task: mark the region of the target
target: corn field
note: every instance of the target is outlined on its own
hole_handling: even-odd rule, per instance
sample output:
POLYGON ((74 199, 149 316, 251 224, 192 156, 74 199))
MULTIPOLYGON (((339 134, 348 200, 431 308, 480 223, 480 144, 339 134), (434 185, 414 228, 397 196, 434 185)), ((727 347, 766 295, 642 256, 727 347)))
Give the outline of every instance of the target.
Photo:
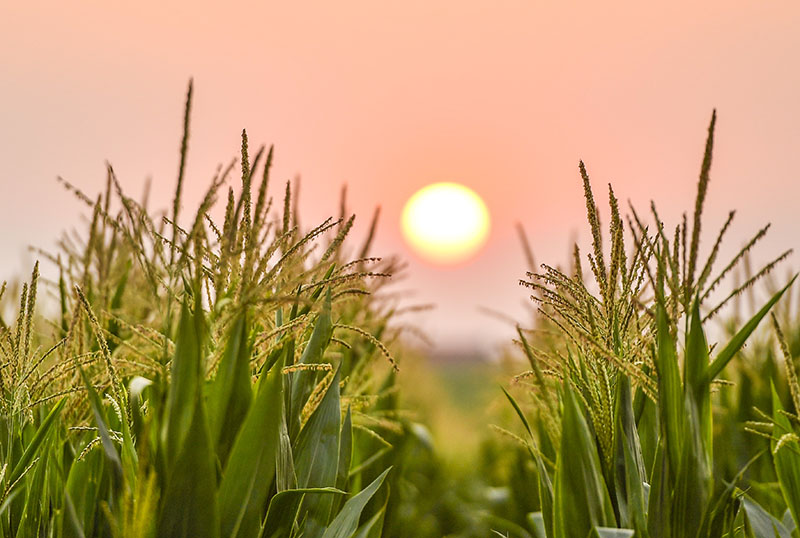
MULTIPOLYGON (((734 212, 711 237, 701 224, 710 180, 716 113, 711 118, 694 203, 676 226, 666 225, 653 204, 645 213, 631 206, 626 216, 609 185, 609 227, 604 230, 587 168, 580 163, 591 243, 586 254, 576 244, 570 266, 533 266, 520 283, 531 291, 531 320, 520 320, 507 354, 477 380, 493 391, 492 421, 470 432, 481 448, 454 466, 438 451, 439 439, 413 402, 414 376, 432 377, 436 365, 419 366, 418 352, 406 337, 416 330, 397 320, 397 300, 383 291, 403 263, 371 253, 377 215, 366 238, 356 242, 343 196, 337 216, 303 229, 291 183, 275 186, 269 177, 274 148, 252 148, 243 130, 239 160, 220 166, 195 212, 184 214, 182 205, 193 90, 189 83, 175 194, 168 211, 151 210, 147 194, 139 200, 127 196, 109 164, 105 191, 95 198, 63 179, 61 183, 91 214, 85 231, 64 233, 55 252, 39 251, 29 281, 2 284, 0 306, 0 537, 277 537, 335 538, 508 536, 521 538, 710 537, 800 537, 800 388, 795 360, 800 353, 800 321, 784 251, 755 271, 750 268, 753 251, 768 229, 759 229, 731 259, 721 259, 734 212), (765 302, 746 314, 742 297, 755 297, 755 290, 769 292, 765 302)), ((437 392, 426 404, 430 412, 446 399, 437 392)))

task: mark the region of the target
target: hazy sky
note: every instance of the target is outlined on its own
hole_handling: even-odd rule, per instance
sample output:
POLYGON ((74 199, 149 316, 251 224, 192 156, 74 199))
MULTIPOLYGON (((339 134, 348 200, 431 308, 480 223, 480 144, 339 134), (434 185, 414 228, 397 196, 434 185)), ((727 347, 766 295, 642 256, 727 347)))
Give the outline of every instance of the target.
POLYGON ((564 263, 572 238, 587 246, 577 159, 585 159, 603 211, 609 181, 620 198, 643 208, 654 198, 669 225, 692 206, 707 124, 714 106, 720 115, 705 230, 713 235, 730 207, 740 210, 731 235, 737 244, 764 222, 773 221, 772 237, 760 250, 765 256, 798 244, 798 156, 800 152, 800 4, 796 2, 624 2, 408 1, 228 3, 141 0, 137 2, 4 2, 0 8, 0 241, 2 278, 30 268, 31 258, 21 255, 28 243, 50 248, 61 230, 76 224, 83 207, 54 182, 59 174, 92 193, 104 185, 104 160, 109 159, 129 192, 139 193, 147 175, 154 176, 154 200, 166 208, 174 187, 184 94, 189 76, 195 79, 187 205, 194 205, 218 163, 236 155, 241 128, 246 127, 253 143, 275 143, 274 183, 302 174, 301 213, 307 225, 337 213, 340 185, 348 183, 351 207, 358 215, 355 233, 363 237, 374 205, 383 209, 375 253, 399 253, 411 263, 403 287, 416 290, 415 301, 439 303, 439 309, 418 319, 436 341, 484 348, 513 335, 511 329, 477 311, 479 304, 522 317, 527 293, 516 284, 526 268, 514 231, 515 221, 524 223, 539 262, 564 263), (398 222, 404 201, 419 188, 438 180, 464 183, 484 197, 493 218, 488 246, 471 262, 455 268, 437 268, 415 258, 403 244, 398 222))

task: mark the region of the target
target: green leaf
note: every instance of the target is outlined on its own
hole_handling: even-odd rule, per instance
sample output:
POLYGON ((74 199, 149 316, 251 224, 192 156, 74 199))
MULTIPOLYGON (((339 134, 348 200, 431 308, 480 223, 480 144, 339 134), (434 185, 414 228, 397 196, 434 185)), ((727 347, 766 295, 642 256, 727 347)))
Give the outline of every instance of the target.
POLYGON ((95 516, 99 502, 98 494, 100 489, 105 460, 104 453, 92 449, 82 460, 73 461, 66 479, 65 488, 65 502, 69 502, 66 512, 63 533, 64 538, 80 537, 85 535, 93 536, 95 516))
MULTIPOLYGON (((135 447, 127 414, 123 411, 120 423, 120 427, 122 435, 121 460, 122 466, 124 472, 125 482, 130 488, 135 488, 138 477, 138 455, 135 447)), ((121 406, 126 405, 123 402, 121 406)))
POLYGON ((98 433, 107 459, 111 463, 112 481, 112 488, 121 482, 123 475, 122 463, 118 454, 115 446, 110 437, 107 419, 104 408, 97 393, 83 369, 79 365, 78 368, 86 388, 90 406, 93 412, 98 429, 98 433))
MULTIPOLYGON (((544 523, 548 537, 553 535, 554 517, 554 507, 553 486, 548 472, 541 456, 538 451, 535 451, 528 447, 530 453, 536 462, 539 485, 539 491, 544 523)), ((509 401, 529 434, 531 444, 536 442, 528 421, 520 407, 516 401, 510 393, 501 387, 506 397, 509 401)))
POLYGON ((566 538, 585 538, 595 526, 615 526, 616 522, 611 500, 602 474, 600 461, 596 445, 572 388, 565 383, 562 424, 562 435, 556 468, 554 492, 554 536, 566 538))
POLYGON ((352 435, 352 425, 351 410, 349 405, 342 426, 342 431, 340 439, 339 457, 339 461, 337 473, 336 486, 340 489, 346 489, 348 476, 352 461, 352 446, 353 442, 352 435))
POLYGON ((791 511, 787 508, 783 516, 782 523, 786 529, 790 532, 792 532, 796 529, 796 525, 795 521, 792 516, 791 511))
POLYGON ((353 538, 381 538, 384 524, 384 518, 386 510, 386 502, 373 516, 358 529, 353 538))
POLYGON ((234 441, 218 493, 222 535, 228 537, 241 536, 246 537, 255 536, 261 524, 264 506, 276 472, 276 464, 283 409, 283 382, 282 375, 283 361, 279 361, 267 372, 263 372, 260 378, 256 397, 234 441))
POLYGON ((659 300, 656 314, 657 333, 656 337, 657 343, 655 364, 658 376, 659 416, 662 426, 662 442, 665 446, 670 469, 674 471, 680 470, 683 451, 684 433, 686 429, 686 420, 683 389, 681 383, 676 348, 676 343, 670 332, 669 320, 663 304, 659 300))
POLYGON ((598 538, 631 538, 634 534, 634 530, 628 529, 623 529, 604 527, 594 527, 594 535, 598 538))
POLYGON ((249 323, 247 313, 243 312, 236 317, 227 338, 226 347, 217 369, 216 375, 210 387, 209 398, 209 423, 214 444, 217 448, 217 454, 222 464, 225 464, 235 436, 247 413, 252 399, 252 392, 250 366, 251 348, 249 337, 249 323))
POLYGON ((72 501, 71 496, 68 490, 65 490, 64 508, 65 518, 67 522, 63 529, 62 536, 66 538, 85 538, 86 534, 84 531, 83 526, 72 501))
POLYGON ((369 501, 381 485, 391 468, 387 469, 370 484, 360 492, 347 501, 341 511, 333 520, 322 536, 324 538, 350 538, 356 531, 359 519, 364 508, 369 501))
MULTIPOLYGON (((352 465, 353 439, 352 419, 350 406, 349 405, 342 425, 339 450, 339 458, 336 482, 336 488, 343 490, 347 490, 349 481, 349 472, 352 465)), ((341 507, 342 499, 337 497, 332 508, 332 513, 336 513, 341 507)))
POLYGON ((630 382, 627 378, 621 378, 617 381, 615 445, 615 489, 620 517, 620 524, 633 527, 641 534, 646 533, 644 481, 647 476, 642 458, 637 428, 633 411, 630 382))
POLYGON ((703 454, 706 467, 711 468, 713 456, 712 443, 712 414, 709 384, 705 382, 709 361, 708 346, 703 327, 697 298, 693 304, 690 327, 687 337, 684 365, 684 383, 685 391, 691 391, 699 422, 703 454))
POLYGON ((708 365, 708 348, 702 324, 702 318, 700 312, 698 299, 695 299, 692 305, 690 320, 690 327, 687 335, 686 358, 684 366, 684 385, 695 388, 701 384, 705 378, 708 365))
POLYGON ((12 484, 17 481, 38 454, 39 450, 64 406, 67 399, 62 398, 50 411, 37 430, 34 436, 25 448, 21 456, 12 469, 10 474, 6 480, 6 484, 12 484))
POLYGON ((158 536, 168 536, 172 538, 214 538, 220 536, 220 526, 216 498, 216 465, 207 421, 201 396, 198 391, 194 404, 194 413, 182 447, 169 470, 166 487, 162 497, 161 512, 158 521, 158 536))
POLYGON ((730 536, 736 526, 735 519, 740 512, 738 502, 738 498, 735 492, 747 469, 758 458, 758 454, 747 463, 731 481, 716 486, 716 490, 712 496, 704 514, 703 523, 696 536, 701 536, 711 538, 721 538, 730 536))
POLYGON ((291 530, 297 523, 298 508, 302 500, 307 497, 338 495, 345 495, 346 492, 330 487, 325 488, 312 488, 290 489, 278 493, 271 498, 266 518, 259 536, 269 538, 283 538, 291 535, 291 530))
MULTIPOLYGON (((276 488, 278 492, 290 489, 295 489, 297 486, 297 482, 291 443, 286 422, 286 413, 282 413, 279 434, 279 445, 276 463, 276 488)), ((286 383, 284 379, 284 387, 286 387, 286 383)))
POLYGON ((769 301, 746 323, 720 352, 709 367, 706 377, 706 382, 709 383, 715 379, 733 357, 741 348, 747 339, 770 310, 794 282, 798 275, 795 275, 786 286, 773 295, 769 301))
POLYGON ((527 518, 529 525, 533 530, 535 538, 549 538, 546 529, 543 513, 541 511, 537 512, 532 512, 527 514, 527 518))
POLYGON ((201 368, 203 361, 203 349, 205 341, 205 323, 201 305, 195 304, 195 313, 191 313, 185 300, 182 305, 175 351, 171 364, 171 374, 166 403, 166 419, 162 425, 161 440, 164 447, 167 467, 171 467, 180 451, 195 414, 195 403, 202 379, 201 368))
MULTIPOLYGON (((299 486, 304 488, 313 487, 335 487, 339 463, 340 421, 339 371, 337 371, 325 394, 300 433, 294 448, 295 466, 299 486)), ((333 500, 327 497, 315 497, 304 502, 304 508, 307 513, 306 532, 312 535, 327 524, 333 500)))
POLYGON ((658 404, 661 435, 652 477, 653 486, 650 493, 648 520, 648 530, 653 537, 694 537, 714 514, 708 511, 714 486, 712 468, 712 421, 709 384, 707 376, 708 350, 697 300, 693 303, 685 349, 684 382, 680 380, 675 338, 671 334, 672 326, 662 300, 657 300, 655 365, 658 376, 658 404))
POLYGON ((671 492, 669 476, 669 463, 665 453, 665 444, 662 440, 657 446, 652 476, 652 481, 648 498, 648 531, 652 538, 671 538, 671 492))
POLYGON ((516 401, 511 395, 505 388, 501 387, 506 397, 509 401, 523 424, 531 439, 533 439, 533 434, 531 428, 527 419, 524 414, 519 405, 516 401))
POLYGON ((774 428, 771 444, 771 448, 774 466, 785 502, 790 510, 795 521, 800 521, 800 443, 790 437, 795 433, 788 418, 783 412, 783 408, 774 386, 771 385, 774 428), (782 440, 779 447, 777 444, 782 440))
POLYGON ((743 496, 742 501, 743 506, 747 523, 752 531, 755 538, 791 538, 791 532, 784 526, 782 522, 770 514, 748 496, 743 496))
MULTIPOLYGON (((316 384, 318 377, 318 372, 301 370, 291 373, 292 386, 288 417, 288 426, 291 439, 295 440, 300 427, 301 415, 303 409, 316 384)), ((332 335, 331 306, 331 295, 328 291, 323 309, 318 316, 311 336, 298 362, 302 364, 313 364, 322 362, 323 354, 329 343, 332 335)))
POLYGON ((713 477, 710 466, 707 462, 703 447, 702 436, 698 407, 693 400, 693 395, 692 391, 687 391, 685 400, 686 416, 682 459, 678 468, 671 475, 674 486, 672 505, 673 529, 676 533, 676 538, 683 536, 688 538, 696 536, 698 529, 702 526, 704 517, 713 489, 713 477))

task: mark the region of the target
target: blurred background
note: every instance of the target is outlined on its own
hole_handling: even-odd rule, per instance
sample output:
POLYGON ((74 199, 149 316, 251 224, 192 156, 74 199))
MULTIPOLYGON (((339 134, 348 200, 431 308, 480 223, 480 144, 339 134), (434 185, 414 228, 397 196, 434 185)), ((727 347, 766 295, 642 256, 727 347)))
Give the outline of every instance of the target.
POLYGON ((731 207, 739 210, 731 235, 740 240, 770 220, 774 228, 755 256, 766 258, 798 244, 796 211, 800 174, 794 161, 800 147, 800 5, 795 2, 675 2, 664 3, 403 1, 213 3, 144 0, 133 3, 89 2, 8 2, 0 6, 0 270, 3 280, 30 269, 34 256, 26 251, 28 244, 50 249, 61 231, 76 225, 87 209, 56 184, 58 174, 92 195, 105 187, 105 159, 112 163, 128 193, 141 193, 147 177, 152 177, 151 205, 166 207, 174 190, 186 86, 192 76, 195 86, 185 204, 194 207, 218 165, 237 156, 242 128, 247 128, 252 144, 275 144, 272 194, 281 199, 284 181, 300 176, 300 213, 309 227, 339 212, 339 192, 346 183, 348 208, 358 215, 353 234, 366 235, 375 206, 382 206, 374 254, 398 254, 409 263, 398 289, 410 291, 406 303, 436 303, 437 309, 408 318, 423 327, 433 343, 432 355, 444 359, 482 357, 512 339, 513 326, 485 313, 486 307, 524 322, 528 293, 516 283, 528 269, 514 226, 523 223, 538 263, 566 264, 572 240, 588 246, 578 160, 586 161, 603 217, 608 181, 619 197, 644 210, 654 198, 669 227, 691 208, 709 118, 714 107, 720 114, 705 223, 716 230, 731 207), (437 181, 455 181, 472 188, 487 202, 492 230, 484 248, 469 261, 453 266, 434 265, 408 249, 399 230, 403 203, 421 187, 437 181))

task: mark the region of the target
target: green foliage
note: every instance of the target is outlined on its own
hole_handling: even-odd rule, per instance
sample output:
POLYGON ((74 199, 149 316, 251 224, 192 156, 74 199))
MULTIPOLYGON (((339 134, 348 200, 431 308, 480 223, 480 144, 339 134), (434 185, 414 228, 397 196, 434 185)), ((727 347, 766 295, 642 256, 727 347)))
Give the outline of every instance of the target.
MULTIPOLYGON (((529 369, 514 377, 502 410, 491 409, 500 424, 471 461, 448 462, 436 449, 441 438, 406 408, 394 356, 403 328, 395 319, 396 305, 379 293, 398 263, 369 256, 378 216, 377 210, 362 245, 349 246, 354 220, 342 196, 340 215, 305 231, 299 225, 296 190, 288 181, 275 210, 268 190, 273 149, 252 149, 243 131, 240 157, 219 168, 193 215, 183 208, 192 90, 189 84, 177 184, 169 212, 159 213, 125 195, 113 169, 108 165, 106 192, 94 199, 61 180, 92 212, 86 235, 65 234, 55 254, 39 252, 58 269, 58 282, 39 277, 38 262, 28 282, 0 288, 5 313, 14 309, 13 321, 0 320, 0 536, 320 538, 533 537, 755 538, 800 536, 800 387, 795 360, 800 353, 800 317, 785 299, 795 278, 777 284, 770 273, 788 252, 752 272, 749 254, 768 229, 759 230, 720 270, 716 264, 733 216, 732 211, 703 260, 702 216, 709 186, 716 114, 711 119, 692 214, 669 231, 652 204, 652 225, 631 207, 631 218, 623 218, 615 192, 609 186, 610 227, 605 232, 585 164, 580 163, 592 247, 585 259, 576 244, 570 269, 547 266, 524 281, 538 307, 534 330, 518 329, 518 345, 529 369), (54 318, 36 313, 42 285, 56 297, 54 318), (727 305, 736 307, 719 336, 710 327, 727 305), (770 296, 758 310, 751 290, 762 279, 770 296), (778 345, 757 328, 769 313, 778 345), (747 295, 754 315, 742 318, 740 301, 747 295), (214 209, 221 193, 226 201, 219 223, 214 209), (242 183, 227 186, 238 161, 242 183), (738 279, 728 294, 719 289, 731 275, 738 279)), ((450 379, 459 398, 474 389, 450 379)), ((533 251, 525 244, 526 262, 533 269, 533 251)))
POLYGON ((567 385, 564 392, 564 407, 562 425, 561 447, 556 465, 554 491, 554 523, 553 532, 555 536, 574 537, 586 537, 594 527, 615 525, 616 521, 609 494, 602 476, 600 460, 594 440, 571 387, 567 385))
POLYGON ((395 360, 380 338, 395 339, 400 329, 390 325, 393 306, 374 296, 397 264, 368 256, 371 238, 357 249, 364 256, 348 262, 345 219, 329 220, 303 234, 288 188, 282 215, 271 215, 267 188, 272 155, 260 148, 251 162, 246 133, 242 134, 240 195, 230 187, 223 225, 211 218, 216 197, 235 165, 220 167, 187 228, 180 225, 192 90, 189 86, 178 180, 170 218, 149 211, 146 196, 140 203, 125 195, 110 165, 106 193, 94 201, 62 179, 62 183, 93 210, 88 237, 64 236, 57 256, 40 253, 58 265, 58 318, 52 322, 34 315, 39 280, 38 263, 30 282, 22 285, 17 323, 0 325, 0 353, 7 368, 0 370, 1 536, 151 537, 382 536, 388 498, 385 484, 396 455, 384 436, 390 430, 401 442, 408 434, 398 412, 375 412, 394 390, 395 360), (376 437, 387 443, 382 458, 373 459, 369 447, 376 437), (257 196, 251 195, 256 171, 263 170, 257 196))
MULTIPOLYGON (((726 389, 725 373, 730 365, 734 374, 745 369, 734 361, 765 316, 773 310, 795 280, 773 291, 771 298, 720 347, 708 346, 706 325, 731 299, 735 300, 788 255, 783 253, 709 309, 703 306, 723 279, 748 259, 750 250, 767 229, 760 231, 715 277, 711 277, 722 239, 732 219, 731 212, 705 262, 700 261, 701 217, 708 188, 716 113, 713 115, 702 163, 691 229, 686 215, 669 238, 654 206, 655 232, 651 232, 633 208, 629 231, 635 246, 631 254, 626 254, 622 221, 614 192, 609 189, 611 253, 606 263, 600 219, 585 166, 580 163, 593 248, 588 260, 595 283, 585 283, 577 245, 571 275, 546 265, 542 274, 529 273, 523 284, 533 289, 539 306, 538 326, 532 342, 521 329, 519 343, 532 369, 516 377, 528 388, 529 402, 524 408, 509 396, 529 438, 524 441, 537 465, 540 485, 554 476, 554 510, 551 514, 546 495, 541 494, 541 512, 534 513, 526 523, 530 531, 547 538, 574 536, 712 537, 733 536, 788 536, 796 518, 799 476, 792 475, 800 443, 789 415, 782 410, 780 398, 773 388, 771 424, 729 421, 725 414, 724 431, 714 424, 721 411, 714 408, 726 389), (744 460, 727 445, 725 436, 744 429, 770 437, 776 475, 786 504, 781 505, 769 490, 770 472, 753 474, 764 452, 746 451, 744 460), (793 513, 789 526, 743 493, 748 487, 775 507, 793 513), (541 446, 559 446, 554 469, 543 466, 541 446)), ((791 355, 784 344, 791 393, 800 395, 791 355)))

